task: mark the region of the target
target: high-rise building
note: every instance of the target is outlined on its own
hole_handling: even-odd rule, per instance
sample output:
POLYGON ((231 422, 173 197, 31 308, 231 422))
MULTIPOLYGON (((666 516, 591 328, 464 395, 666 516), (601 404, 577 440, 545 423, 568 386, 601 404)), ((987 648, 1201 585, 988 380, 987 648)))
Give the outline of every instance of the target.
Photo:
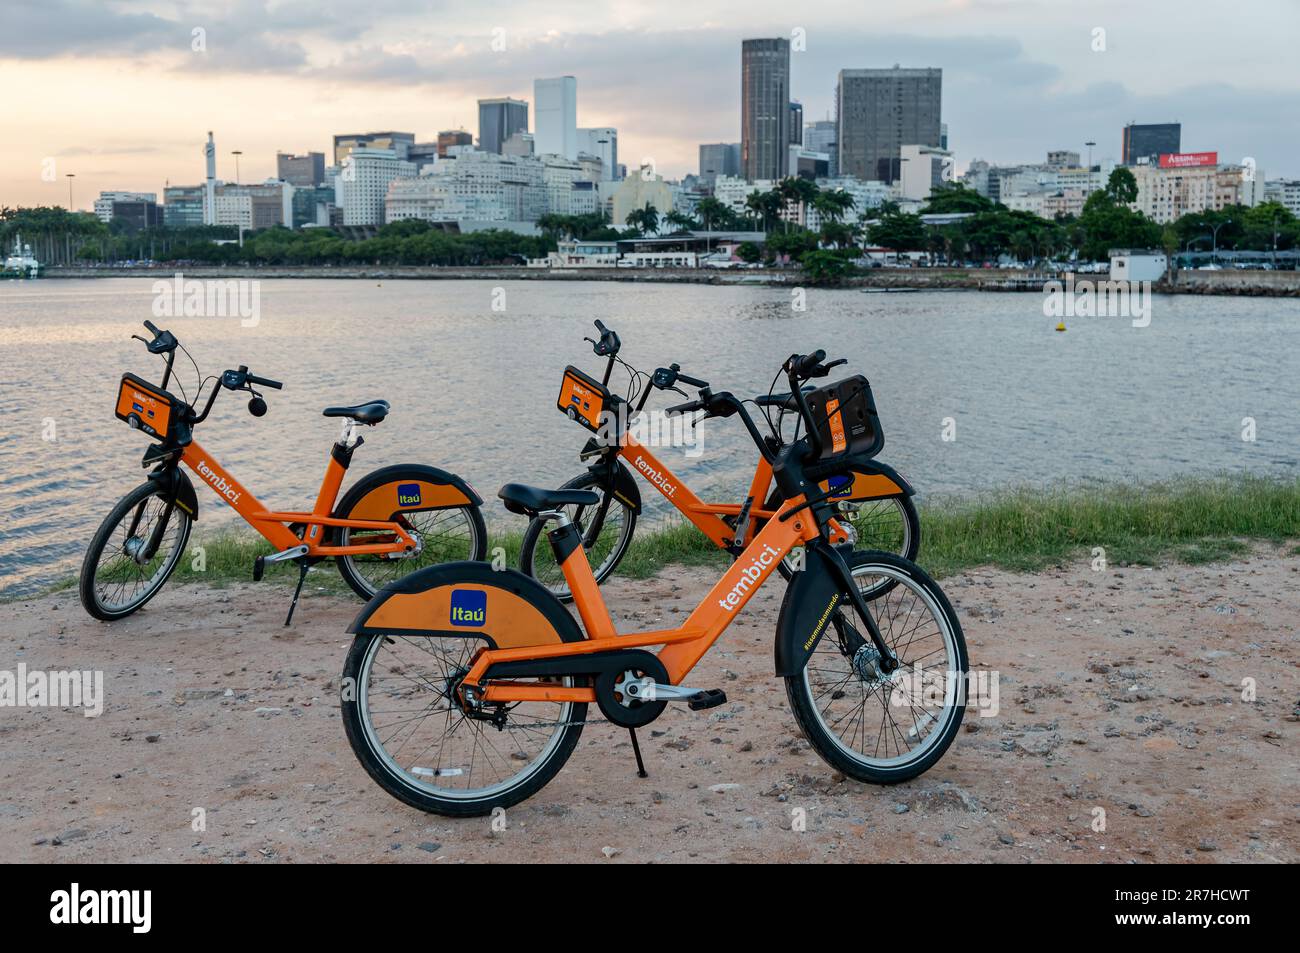
POLYGON ((1143 161, 1155 164, 1161 154, 1176 154, 1181 152, 1181 123, 1145 124, 1130 123, 1124 127, 1122 134, 1122 164, 1127 165, 1136 165, 1143 161))
POLYGON ((156 203, 157 193, 148 193, 124 191, 103 191, 93 205, 94 214, 103 222, 107 224, 114 218, 114 206, 119 203, 156 203))
POLYGON ((779 179, 788 175, 788 157, 790 109, 789 88, 790 66, 790 44, 788 38, 748 39, 742 41, 741 140, 741 173, 746 180, 779 179))
POLYGON ((534 223, 547 209, 547 184, 542 161, 529 157, 508 156, 463 146, 450 147, 447 156, 424 175, 394 178, 386 188, 386 222, 411 218, 438 221, 509 223, 534 223))
POLYGON ((334 164, 341 166, 353 150, 364 149, 391 150, 397 154, 398 158, 405 159, 409 148, 416 141, 413 133, 385 131, 360 134, 334 135, 334 164))
POLYGON ((292 190, 292 186, 282 186, 279 182, 257 185, 239 185, 225 184, 217 187, 215 199, 215 224, 221 226, 233 226, 243 230, 256 230, 284 224, 284 197, 286 188, 292 190))
POLYGON ((479 149, 485 152, 500 154, 502 150, 502 145, 516 133, 528 131, 528 104, 523 101, 506 98, 495 98, 478 100, 479 118, 479 149))
POLYGON ((599 157, 602 164, 601 181, 612 181, 618 178, 618 146, 617 129, 610 127, 577 129, 579 152, 599 157))
POLYGON ((838 164, 837 123, 833 120, 819 120, 805 124, 803 145, 810 151, 828 153, 830 166, 829 176, 834 177, 838 175, 838 164))
POLYGON ((539 155, 549 154, 560 155, 570 159, 576 159, 578 152, 577 114, 576 103, 576 80, 572 75, 553 78, 537 79, 534 83, 534 133, 536 150, 539 155))
POLYGON ((338 184, 343 224, 347 226, 382 225, 385 221, 385 202, 390 182, 399 177, 415 177, 415 166, 391 149, 356 149, 350 153, 340 172, 338 184))
POLYGON ((900 178, 900 149, 904 144, 940 147, 943 137, 941 120, 942 70, 937 68, 906 69, 897 66, 886 69, 846 69, 840 71, 837 90, 838 146, 839 152, 838 173, 866 180, 897 182, 900 178))
POLYGON ((1280 179, 1265 182, 1264 201, 1276 202, 1284 206, 1294 215, 1300 217, 1300 180, 1291 180, 1280 179))
POLYGON ((952 152, 936 147, 907 144, 900 148, 901 169, 899 190, 902 197, 910 200, 921 201, 928 199, 932 191, 942 183, 953 181, 954 162, 952 152))
POLYGON ((324 153, 311 152, 301 155, 296 155, 276 152, 277 178, 297 187, 315 187, 324 183, 324 153))
POLYGON ((736 143, 715 143, 699 145, 699 176, 710 188, 719 176, 738 177, 740 173, 740 145, 736 143))
POLYGON ((452 146, 473 146, 472 134, 464 130, 445 130, 437 133, 437 153, 439 157, 446 157, 448 148, 452 146))
POLYGON ((183 228, 198 227, 204 225, 204 185, 194 186, 168 186, 164 188, 164 199, 163 214, 165 226, 169 228, 183 228))
POLYGON ((803 108, 801 103, 792 101, 789 105, 789 143, 795 145, 803 145, 803 108))

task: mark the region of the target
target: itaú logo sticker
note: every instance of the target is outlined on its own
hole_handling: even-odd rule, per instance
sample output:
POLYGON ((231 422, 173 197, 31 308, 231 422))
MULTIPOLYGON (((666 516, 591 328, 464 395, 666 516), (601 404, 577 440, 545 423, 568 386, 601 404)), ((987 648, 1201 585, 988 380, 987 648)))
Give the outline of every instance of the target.
POLYGON ((766 544, 762 550, 741 573, 741 577, 726 596, 718 600, 720 607, 729 612, 734 612, 741 602, 761 581, 780 557, 782 550, 766 544))
POLYGON ((421 501, 421 490, 418 483, 410 483, 406 484, 399 484, 397 490, 397 497, 398 505, 404 507, 419 505, 421 501))
POLYGON ((450 623, 455 626, 468 627, 480 627, 485 624, 487 595, 486 591, 453 589, 451 594, 450 609, 450 623))

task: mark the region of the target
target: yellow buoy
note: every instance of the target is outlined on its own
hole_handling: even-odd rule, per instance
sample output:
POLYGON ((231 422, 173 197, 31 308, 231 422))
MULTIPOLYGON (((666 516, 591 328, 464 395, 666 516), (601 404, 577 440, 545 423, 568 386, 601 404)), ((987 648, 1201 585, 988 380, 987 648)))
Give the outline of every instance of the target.
POLYGON ((1065 332, 1067 329, 1063 321, 1054 326, 1057 332, 1065 332))

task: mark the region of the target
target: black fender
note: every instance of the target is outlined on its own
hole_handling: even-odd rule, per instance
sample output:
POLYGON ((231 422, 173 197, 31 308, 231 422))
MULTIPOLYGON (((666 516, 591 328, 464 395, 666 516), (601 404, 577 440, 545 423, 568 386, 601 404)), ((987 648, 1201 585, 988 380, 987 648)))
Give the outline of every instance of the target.
POLYGON ((148 481, 156 485, 169 504, 181 509, 193 521, 197 521, 198 504, 194 487, 187 474, 174 464, 164 463, 155 468, 148 476, 148 481))
POLYGON ((549 590, 535 579, 511 568, 495 570, 487 562, 463 561, 429 566, 387 584, 361 610, 346 632, 356 635, 431 635, 483 639, 492 648, 547 644, 558 641, 575 642, 585 638, 575 619, 549 590), (505 602, 500 613, 495 613, 490 594, 484 601, 482 622, 469 624, 453 620, 445 610, 456 603, 447 591, 461 586, 499 590, 505 602), (521 616, 516 600, 520 600, 536 610, 534 637, 517 626, 521 616), (516 626, 509 630, 497 629, 497 615, 509 618, 516 626))
MULTIPOLYGON (((589 471, 601 477, 607 486, 612 486, 613 495, 639 516, 642 510, 642 502, 638 484, 630 468, 619 458, 612 449, 588 467, 589 471)), ((588 448, 596 448, 594 439, 588 442, 588 448)), ((584 447, 584 454, 588 451, 584 447)))
POLYGON ((829 558, 818 545, 805 546, 803 569, 797 572, 787 588, 778 617, 774 650, 775 656, 775 674, 781 678, 800 674, 819 641, 829 627, 837 609, 848 599, 829 564, 829 558))
POLYGON ((420 464, 397 464, 373 471, 365 475, 352 485, 335 506, 334 515, 348 514, 361 498, 373 489, 403 476, 417 478, 436 485, 454 487, 472 506, 482 506, 482 499, 468 482, 455 474, 432 466, 420 464))

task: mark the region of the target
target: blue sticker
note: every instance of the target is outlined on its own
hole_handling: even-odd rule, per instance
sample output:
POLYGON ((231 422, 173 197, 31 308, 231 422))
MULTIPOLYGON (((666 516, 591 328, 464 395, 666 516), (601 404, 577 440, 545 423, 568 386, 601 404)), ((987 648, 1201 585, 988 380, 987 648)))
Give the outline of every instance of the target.
POLYGON ((420 485, 416 483, 399 484, 397 488, 397 501, 399 506, 406 507, 415 506, 421 504, 421 492, 420 485))
POLYGON ((829 477, 828 484, 831 498, 837 498, 851 495, 853 485, 853 481, 850 475, 838 475, 829 477))
POLYGON ((487 592, 482 590, 467 590, 453 589, 451 594, 450 615, 450 623, 455 626, 468 627, 480 627, 485 624, 486 614, 487 592))

